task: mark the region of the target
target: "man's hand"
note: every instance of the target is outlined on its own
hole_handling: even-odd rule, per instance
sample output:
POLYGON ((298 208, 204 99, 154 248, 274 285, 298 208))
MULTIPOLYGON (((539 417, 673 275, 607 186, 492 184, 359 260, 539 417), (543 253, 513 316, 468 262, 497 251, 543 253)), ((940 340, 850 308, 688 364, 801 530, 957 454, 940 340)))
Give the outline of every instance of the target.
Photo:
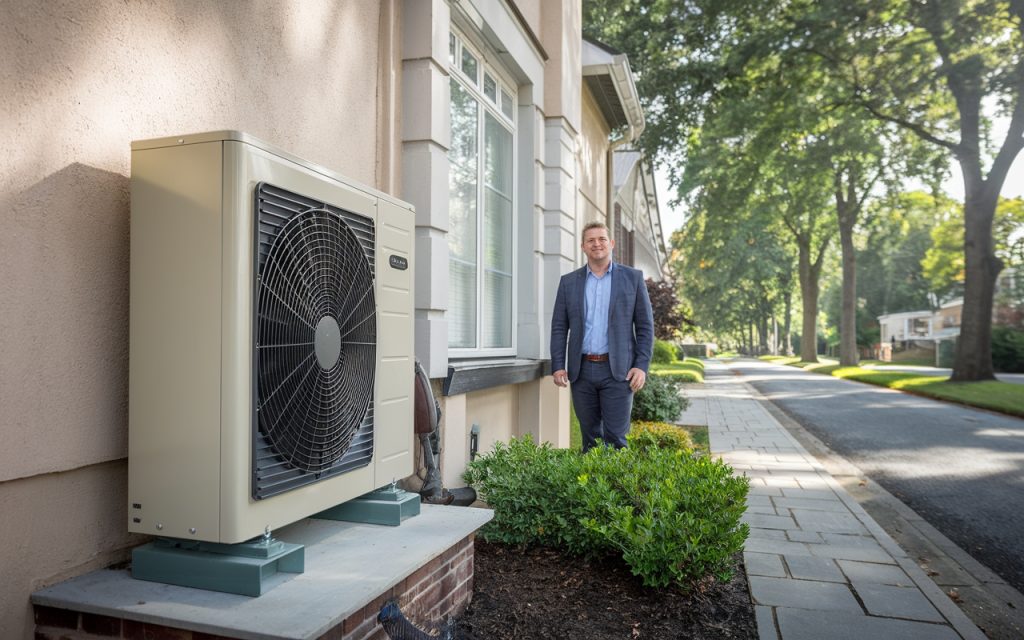
POLYGON ((646 378, 646 375, 644 371, 638 368, 631 368, 626 376, 626 380, 630 383, 631 388, 634 393, 639 391, 644 386, 646 378))
POLYGON ((556 386, 562 387, 566 387, 568 384, 568 380, 567 371, 563 369, 553 372, 553 379, 556 386))

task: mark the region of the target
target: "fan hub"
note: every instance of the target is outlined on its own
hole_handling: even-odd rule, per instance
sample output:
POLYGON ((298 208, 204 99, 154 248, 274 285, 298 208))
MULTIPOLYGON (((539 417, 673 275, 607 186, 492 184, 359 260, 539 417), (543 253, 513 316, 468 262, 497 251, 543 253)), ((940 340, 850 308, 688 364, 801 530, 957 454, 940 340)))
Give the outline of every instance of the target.
POLYGON ((314 347, 316 358, 320 367, 325 370, 330 370, 336 365, 340 357, 341 349, 341 338, 339 325, 336 319, 330 315, 325 315, 318 323, 315 331, 314 342, 314 347))

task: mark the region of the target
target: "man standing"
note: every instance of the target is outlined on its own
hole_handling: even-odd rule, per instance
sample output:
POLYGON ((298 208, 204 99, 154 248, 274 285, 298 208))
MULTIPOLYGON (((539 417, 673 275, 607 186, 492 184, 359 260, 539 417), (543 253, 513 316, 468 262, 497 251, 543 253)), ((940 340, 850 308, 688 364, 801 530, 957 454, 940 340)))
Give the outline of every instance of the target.
POLYGON ((615 245, 604 223, 592 222, 584 226, 582 248, 587 257, 587 265, 561 277, 555 301, 551 331, 551 357, 554 383, 563 388, 570 383, 574 408, 581 427, 583 452, 593 447, 597 439, 619 448, 626 446, 633 395, 643 387, 652 355, 654 334, 652 309, 642 271, 612 262, 612 251, 615 245))

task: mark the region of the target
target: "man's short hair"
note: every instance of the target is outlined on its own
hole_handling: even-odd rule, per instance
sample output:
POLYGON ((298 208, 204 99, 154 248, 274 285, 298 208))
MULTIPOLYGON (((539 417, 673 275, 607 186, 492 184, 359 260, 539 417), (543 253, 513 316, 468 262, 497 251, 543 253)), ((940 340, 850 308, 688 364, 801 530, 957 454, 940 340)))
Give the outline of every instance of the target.
POLYGON ((596 228, 600 228, 605 230, 608 235, 609 239, 611 239, 611 236, 609 228, 607 224, 601 221, 593 221, 588 223, 584 226, 582 231, 581 236, 585 236, 587 232, 591 229, 596 228))

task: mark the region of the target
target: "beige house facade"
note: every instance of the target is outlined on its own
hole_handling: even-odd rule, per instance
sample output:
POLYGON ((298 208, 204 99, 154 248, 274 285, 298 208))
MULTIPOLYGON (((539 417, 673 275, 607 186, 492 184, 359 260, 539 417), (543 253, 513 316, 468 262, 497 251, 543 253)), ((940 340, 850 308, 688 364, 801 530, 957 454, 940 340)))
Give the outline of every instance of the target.
POLYGON ((631 211, 630 227, 652 246, 661 234, 655 206, 615 200, 614 152, 643 128, 635 88, 624 57, 597 61, 586 57, 579 0, 327 0, 227 2, 75 0, 63 3, 11 0, 0 5, 0 128, 8 148, 0 157, 0 297, 0 422, 7 445, 0 452, 0 567, 0 638, 30 638, 34 634, 30 593, 70 577, 126 560, 130 549, 146 539, 127 532, 129 175, 131 141, 201 131, 238 130, 415 206, 415 349, 443 405, 441 471, 446 486, 460 486, 466 462, 498 441, 526 434, 561 447, 569 444, 569 394, 551 383, 548 361, 550 313, 559 276, 582 264, 577 232, 590 219, 609 222, 616 204, 631 211))

